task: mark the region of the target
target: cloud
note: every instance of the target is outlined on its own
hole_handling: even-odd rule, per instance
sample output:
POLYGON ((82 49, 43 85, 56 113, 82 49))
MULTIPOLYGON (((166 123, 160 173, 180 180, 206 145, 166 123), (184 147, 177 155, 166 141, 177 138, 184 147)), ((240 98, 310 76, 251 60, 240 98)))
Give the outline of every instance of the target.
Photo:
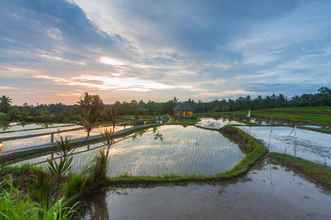
POLYGON ((150 80, 140 79, 136 77, 121 77, 111 76, 113 77, 106 76, 86 75, 82 75, 75 77, 69 78, 54 77, 46 75, 38 75, 33 77, 37 79, 43 79, 52 81, 57 84, 70 86, 83 87, 95 89, 100 90, 111 90, 128 91, 143 92, 147 92, 153 90, 159 90, 182 89, 192 89, 192 86, 184 85, 173 85, 161 83, 150 80))
POLYGON ((5 90, 3 91, 10 90, 16 90, 19 88, 8 86, 0 86, 0 90, 5 90))
POLYGON ((124 65, 124 62, 118 59, 113 58, 104 56, 103 56, 99 58, 99 61, 100 63, 114 66, 118 66, 119 64, 119 66, 124 65))
POLYGON ((277 90, 292 94, 291 88, 299 93, 308 91, 312 88, 331 83, 329 70, 331 66, 330 40, 331 34, 331 3, 325 0, 317 1, 294 0, 288 1, 259 0, 245 1, 211 0, 193 0, 189 2, 176 0, 160 1, 143 0, 139 1, 77 0, 44 1, 2 0, 0 10, 2 17, 0 21, 0 82, 2 87, 22 88, 25 93, 12 90, 10 94, 23 102, 32 98, 27 92, 46 94, 42 100, 51 102, 52 96, 74 100, 74 95, 89 90, 105 95, 106 99, 114 101, 107 92, 115 90, 116 98, 125 100, 135 98, 162 100, 173 96, 208 100, 231 96, 266 94, 277 90))

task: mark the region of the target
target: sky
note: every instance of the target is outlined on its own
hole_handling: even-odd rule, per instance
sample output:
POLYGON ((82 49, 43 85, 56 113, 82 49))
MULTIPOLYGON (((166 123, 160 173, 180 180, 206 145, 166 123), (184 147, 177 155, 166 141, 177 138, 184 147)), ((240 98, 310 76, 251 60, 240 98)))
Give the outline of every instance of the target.
POLYGON ((273 93, 282 93, 288 96, 315 92, 320 86, 331 86, 331 0, 326 0, 154 0, 0 0, 0 95, 9 95, 16 104, 30 103, 28 104, 61 102, 68 104, 75 103, 84 92, 99 94, 106 103, 117 101, 144 100, 165 101, 175 96, 182 100, 190 99, 207 101, 232 97, 245 96, 269 95, 273 93))

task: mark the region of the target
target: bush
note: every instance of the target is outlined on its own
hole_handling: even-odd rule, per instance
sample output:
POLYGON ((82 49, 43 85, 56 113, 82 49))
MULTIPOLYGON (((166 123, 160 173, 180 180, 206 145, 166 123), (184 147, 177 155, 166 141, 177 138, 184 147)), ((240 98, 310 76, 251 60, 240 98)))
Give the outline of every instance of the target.
POLYGON ((0 123, 3 122, 7 122, 9 119, 8 115, 2 112, 0 112, 0 123))
POLYGON ((73 207, 71 208, 66 207, 66 205, 63 199, 59 200, 50 207, 48 208, 43 204, 37 203, 32 200, 29 196, 22 193, 9 182, 2 184, 0 194, 0 219, 7 220, 66 220, 70 219, 73 214, 73 207))

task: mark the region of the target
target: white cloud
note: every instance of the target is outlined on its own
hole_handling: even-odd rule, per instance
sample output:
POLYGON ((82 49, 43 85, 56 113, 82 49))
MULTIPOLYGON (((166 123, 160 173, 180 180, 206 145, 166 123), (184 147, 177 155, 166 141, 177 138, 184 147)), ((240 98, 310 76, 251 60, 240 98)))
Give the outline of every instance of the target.
POLYGON ((50 75, 38 75, 34 78, 50 80, 58 84, 62 85, 83 87, 100 90, 111 90, 126 91, 145 92, 153 90, 160 90, 183 89, 192 89, 192 86, 186 85, 174 85, 162 83, 151 80, 142 79, 135 77, 98 76, 96 75, 82 75, 75 77, 67 78, 48 76, 50 75))
POLYGON ((43 58, 54 61, 59 62, 67 63, 72 64, 82 65, 86 65, 86 62, 82 61, 78 61, 66 59, 62 57, 58 56, 51 55, 47 54, 41 54, 39 55, 42 59, 43 58))
POLYGON ((0 90, 6 90, 4 91, 9 90, 17 90, 18 88, 10 86, 0 86, 0 90))
POLYGON ((103 64, 115 66, 120 66, 125 64, 125 62, 121 60, 115 58, 103 56, 99 58, 99 62, 103 64))

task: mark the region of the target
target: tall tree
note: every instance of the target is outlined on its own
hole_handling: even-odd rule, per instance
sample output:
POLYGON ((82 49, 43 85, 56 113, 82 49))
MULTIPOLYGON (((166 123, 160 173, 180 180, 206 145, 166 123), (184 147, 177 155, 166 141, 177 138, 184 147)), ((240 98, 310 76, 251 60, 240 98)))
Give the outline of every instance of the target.
POLYGON ((90 135, 90 132, 96 127, 98 122, 102 116, 104 108, 104 105, 102 99, 97 95, 90 95, 87 93, 85 93, 83 98, 78 102, 80 109, 80 113, 81 125, 84 126, 87 133, 87 137, 91 136, 90 135))
POLYGON ((2 96, 1 98, 0 96, 0 112, 7 113, 8 113, 10 107, 12 102, 12 99, 10 97, 6 96, 2 96))

